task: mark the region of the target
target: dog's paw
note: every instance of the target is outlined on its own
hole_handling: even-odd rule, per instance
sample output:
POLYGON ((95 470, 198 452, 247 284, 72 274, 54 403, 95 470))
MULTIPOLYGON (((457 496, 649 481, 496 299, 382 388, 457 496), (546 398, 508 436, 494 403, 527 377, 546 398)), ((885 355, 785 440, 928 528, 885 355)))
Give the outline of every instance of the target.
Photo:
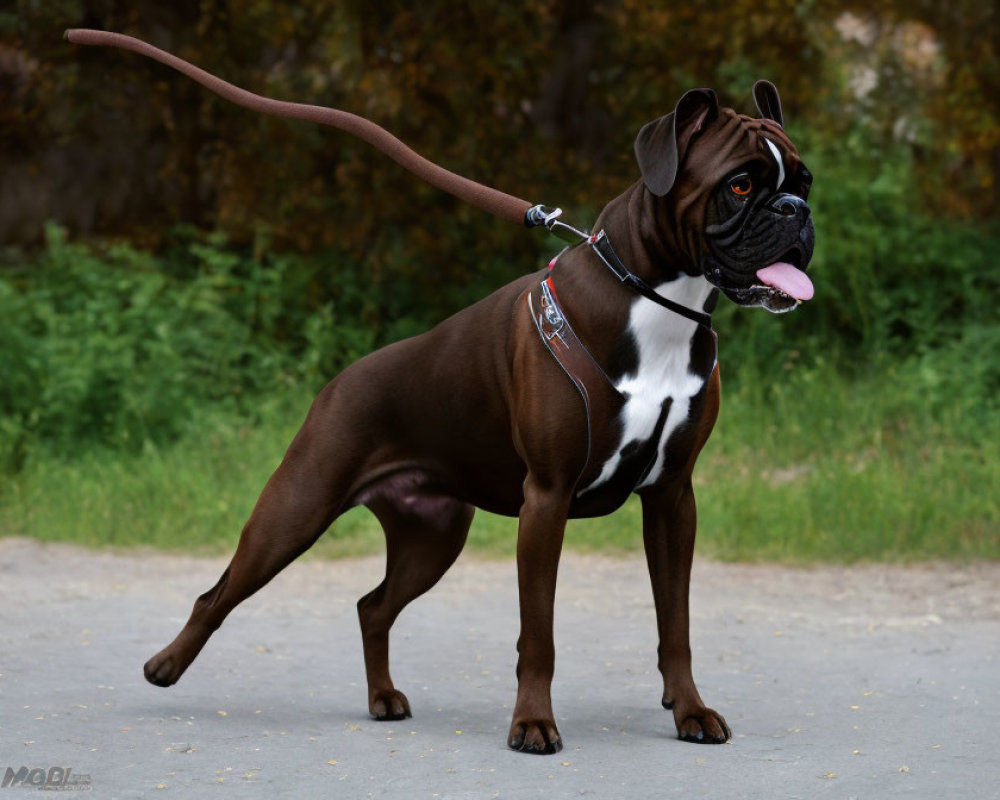
MULTIPOLYGON (((680 714, 674 709, 678 738, 684 741, 702 744, 723 744, 731 738, 731 731, 722 715, 710 708, 702 707, 686 713, 680 714)), ((670 710, 673 706, 664 702, 664 707, 670 710)))
POLYGON ((183 671, 178 665, 174 657, 164 650, 154 656, 146 662, 143 669, 145 678, 149 683, 161 687, 168 687, 176 683, 183 671))
POLYGON ((371 716, 377 721, 392 721, 406 719, 412 716, 408 700, 404 694, 396 690, 375 691, 370 698, 369 709, 371 716))
POLYGON ((547 755, 556 753, 562 750, 562 741, 554 721, 542 719, 531 719, 527 720, 514 720, 508 738, 508 746, 512 749, 526 753, 541 755, 547 755))

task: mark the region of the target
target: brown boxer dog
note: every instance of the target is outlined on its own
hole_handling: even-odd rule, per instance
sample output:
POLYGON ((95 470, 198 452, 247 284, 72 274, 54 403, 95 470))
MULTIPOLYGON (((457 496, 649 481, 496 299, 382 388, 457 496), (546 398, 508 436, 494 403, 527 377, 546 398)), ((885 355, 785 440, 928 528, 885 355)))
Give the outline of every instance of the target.
POLYGON ((147 679, 160 687, 175 684, 231 610, 307 549, 347 509, 363 504, 377 516, 388 542, 385 580, 358 602, 372 717, 382 720, 410 717, 410 703, 389 677, 389 631, 401 609, 437 582, 461 552, 476 507, 519 518, 517 557, 521 624, 517 670, 518 688, 508 744, 521 752, 552 753, 562 748, 549 695, 554 666, 553 611, 558 563, 567 519, 609 514, 635 492, 641 498, 644 541, 658 621, 663 706, 672 710, 679 737, 694 742, 723 743, 732 735, 722 716, 704 704, 692 677, 687 596, 697 521, 691 477, 696 458, 713 428, 719 406, 720 383, 710 315, 720 291, 740 305, 783 311, 812 296, 812 286, 804 272, 813 251, 813 228, 806 199, 811 177, 783 129, 779 96, 772 85, 762 81, 753 89, 761 119, 720 107, 712 90, 685 93, 673 112, 643 127, 634 144, 642 178, 605 207, 593 227, 600 232, 565 250, 548 269, 515 281, 421 335, 390 345, 352 364, 322 390, 243 529, 234 557, 217 584, 196 600, 191 617, 176 639, 144 665, 147 679))

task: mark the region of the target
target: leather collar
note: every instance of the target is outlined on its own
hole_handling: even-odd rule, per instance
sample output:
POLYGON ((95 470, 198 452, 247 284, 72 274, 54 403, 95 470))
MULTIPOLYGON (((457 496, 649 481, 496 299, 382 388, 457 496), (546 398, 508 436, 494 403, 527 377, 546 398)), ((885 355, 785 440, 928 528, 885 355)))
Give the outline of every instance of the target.
POLYGON ((605 231, 601 230, 598 234, 587 237, 587 243, 611 272, 622 282, 628 285, 632 290, 663 307, 690 320, 703 327, 712 329, 711 315, 687 307, 660 295, 642 279, 627 269, 615 252, 605 231))

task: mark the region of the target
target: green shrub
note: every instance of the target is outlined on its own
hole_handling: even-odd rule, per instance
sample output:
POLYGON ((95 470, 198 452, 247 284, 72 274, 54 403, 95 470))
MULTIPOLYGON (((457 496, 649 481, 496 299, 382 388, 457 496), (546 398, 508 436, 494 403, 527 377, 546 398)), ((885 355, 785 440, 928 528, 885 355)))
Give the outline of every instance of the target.
POLYGON ((0 469, 18 470, 31 450, 38 446, 66 458, 94 446, 137 452, 147 442, 161 444, 176 439, 205 407, 218 407, 252 417, 259 398, 281 386, 304 381, 317 385, 375 345, 373 333, 353 327, 357 320, 342 317, 334 300, 315 310, 298 296, 305 271, 296 259, 276 257, 265 263, 225 248, 219 241, 188 241, 182 259, 160 259, 120 244, 97 253, 82 245, 67 242, 63 230, 49 226, 46 249, 36 263, 21 264, 2 273, 0 285, 0 469))

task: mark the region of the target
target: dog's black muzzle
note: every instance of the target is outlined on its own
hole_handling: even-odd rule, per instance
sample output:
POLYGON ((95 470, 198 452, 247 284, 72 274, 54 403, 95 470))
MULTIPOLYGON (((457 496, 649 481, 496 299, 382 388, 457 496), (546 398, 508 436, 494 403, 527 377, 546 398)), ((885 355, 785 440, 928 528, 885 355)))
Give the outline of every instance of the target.
POLYGON ((804 199, 792 193, 776 193, 749 206, 729 219, 711 226, 707 230, 708 253, 705 260, 704 276, 737 304, 751 306, 761 305, 773 311, 791 310, 798 302, 772 287, 763 287, 757 277, 758 270, 782 261, 806 272, 811 260, 815 242, 815 231, 810 208, 804 199))

